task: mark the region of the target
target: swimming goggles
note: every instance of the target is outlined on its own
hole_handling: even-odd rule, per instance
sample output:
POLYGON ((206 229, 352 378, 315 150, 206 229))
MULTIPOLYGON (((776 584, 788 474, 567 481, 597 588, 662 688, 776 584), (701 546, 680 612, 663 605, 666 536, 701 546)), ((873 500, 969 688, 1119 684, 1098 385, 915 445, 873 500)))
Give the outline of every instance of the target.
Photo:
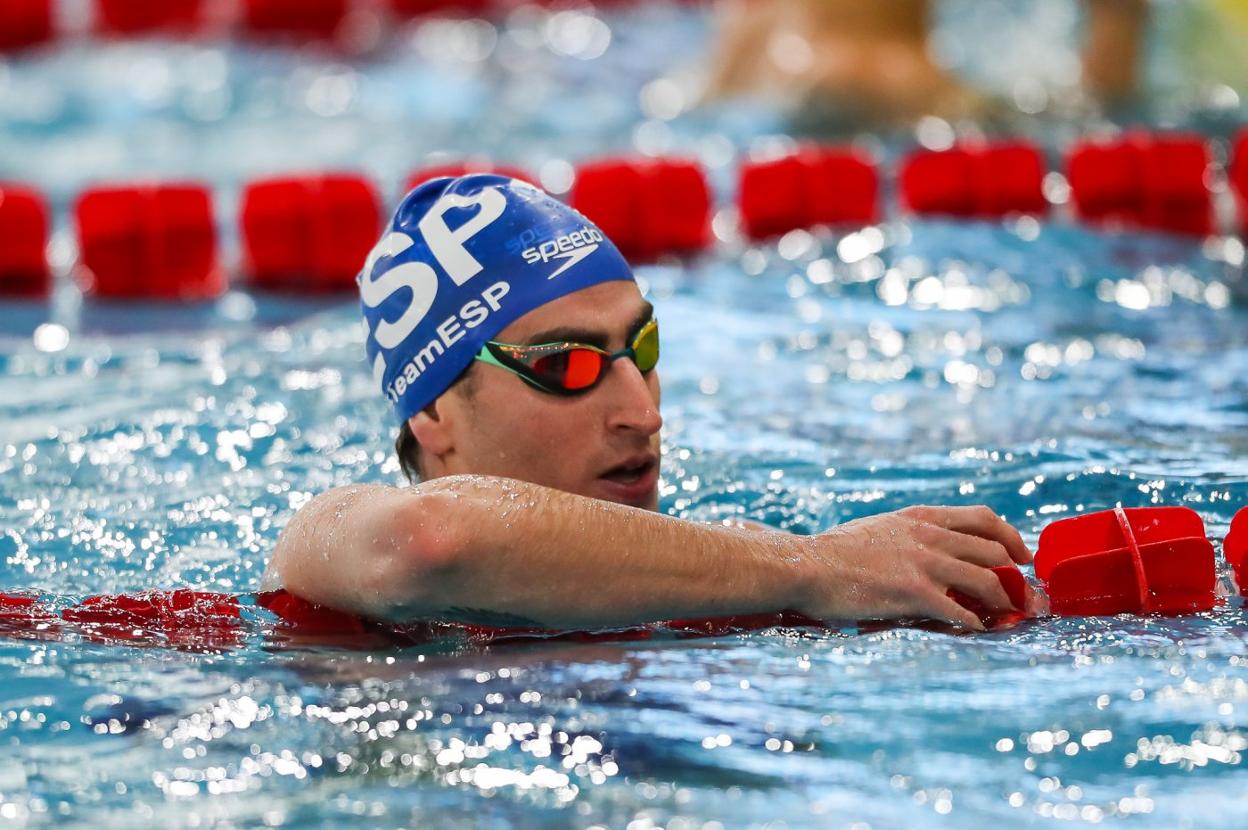
POLYGON ((629 347, 617 352, 609 352, 592 345, 570 342, 560 342, 531 345, 519 345, 488 341, 474 358, 514 373, 540 391, 561 396, 574 396, 588 391, 596 386, 606 374, 606 369, 621 356, 630 358, 642 373, 652 371, 659 359, 658 320, 653 318, 640 328, 629 347))

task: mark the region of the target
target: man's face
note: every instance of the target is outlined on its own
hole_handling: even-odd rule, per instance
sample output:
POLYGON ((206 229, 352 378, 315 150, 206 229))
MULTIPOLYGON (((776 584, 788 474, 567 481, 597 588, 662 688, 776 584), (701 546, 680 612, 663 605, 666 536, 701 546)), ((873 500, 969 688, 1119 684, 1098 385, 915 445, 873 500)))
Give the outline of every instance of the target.
MULTIPOLYGON (((444 474, 470 473, 511 477, 577 494, 657 510, 660 427, 660 385, 657 370, 642 374, 631 360, 622 357, 609 365, 597 386, 579 395, 566 398, 540 391, 505 369, 483 364, 475 365, 469 396, 452 389, 438 401, 438 413, 450 435, 451 450, 441 457, 444 474)), ((523 315, 492 339, 503 343, 528 345, 566 340, 594 345, 612 352, 626 348, 652 311, 633 282, 612 280, 569 294, 523 315)))

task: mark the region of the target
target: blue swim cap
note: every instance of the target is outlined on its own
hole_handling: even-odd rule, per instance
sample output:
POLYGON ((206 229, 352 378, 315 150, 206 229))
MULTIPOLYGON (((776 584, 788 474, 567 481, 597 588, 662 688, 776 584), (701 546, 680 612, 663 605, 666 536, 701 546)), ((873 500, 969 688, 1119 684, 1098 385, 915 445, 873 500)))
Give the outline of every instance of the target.
POLYGON ((423 183, 404 197, 381 240, 372 250, 357 280, 367 330, 366 347, 376 381, 392 404, 401 423, 436 400, 471 363, 485 343, 522 315, 559 297, 601 282, 634 279, 631 269, 612 242, 582 215, 527 182, 490 174, 476 174, 455 178, 439 178, 423 183))

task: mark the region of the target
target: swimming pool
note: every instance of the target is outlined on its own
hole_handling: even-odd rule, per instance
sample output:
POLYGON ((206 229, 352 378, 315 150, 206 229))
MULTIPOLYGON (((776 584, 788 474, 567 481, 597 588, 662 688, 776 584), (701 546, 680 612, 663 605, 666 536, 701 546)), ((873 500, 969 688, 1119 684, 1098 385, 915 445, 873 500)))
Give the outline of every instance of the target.
MULTIPOLYGON (((293 645, 269 634, 273 618, 252 608, 245 642, 219 651, 0 635, 0 826, 567 827, 916 827, 1122 822, 1134 827, 1234 827, 1242 820, 1243 755, 1248 749, 1248 614, 1232 596, 1211 612, 1179 618, 1040 619, 985 635, 957 636, 914 628, 767 631, 713 639, 543 644, 471 650, 453 641, 376 652, 293 645)), ((705 259, 639 271, 664 323, 664 458, 661 509, 697 520, 739 514, 804 533, 911 503, 990 504, 1033 542, 1050 520, 1115 505, 1182 504, 1198 510, 1216 540, 1248 496, 1248 312, 1233 300, 1243 267, 1243 244, 1140 234, 1100 235, 1060 222, 967 223, 906 219, 843 238, 797 232, 764 246, 722 241, 705 259)), ((84 302, 63 287, 48 305, 0 305, 0 587, 66 597, 167 587, 253 592, 280 527, 313 493, 351 481, 398 481, 387 412, 365 370, 357 312, 350 303, 231 293, 215 304, 186 308, 84 302)), ((457 135, 480 105, 507 102, 474 147, 542 167, 636 140, 699 150, 721 187, 731 176, 735 147, 776 127, 764 112, 723 113, 713 136, 695 121, 640 119, 636 93, 677 44, 701 42, 699 15, 655 7, 611 19, 614 48, 592 62, 523 44, 544 23, 516 19, 499 37, 553 72, 540 90, 490 75, 452 72, 416 45, 393 60, 353 66, 290 53, 156 43, 94 46, 8 67, 10 90, 51 89, 57 105, 7 96, 3 142, 22 153, 61 211, 95 165, 119 172, 197 170, 227 193, 247 176, 295 167, 360 162, 384 181, 457 135), (402 125, 427 101, 445 104, 422 132, 371 134, 361 125, 388 116, 402 125), (619 76, 632 95, 590 102, 579 81, 619 76), (402 107, 370 109, 386 90, 403 88, 402 107), (195 88, 190 65, 217 75, 220 84, 195 88)), ((469 54, 485 29, 460 32, 469 54)), ((53 253, 66 257, 63 227, 53 253)))

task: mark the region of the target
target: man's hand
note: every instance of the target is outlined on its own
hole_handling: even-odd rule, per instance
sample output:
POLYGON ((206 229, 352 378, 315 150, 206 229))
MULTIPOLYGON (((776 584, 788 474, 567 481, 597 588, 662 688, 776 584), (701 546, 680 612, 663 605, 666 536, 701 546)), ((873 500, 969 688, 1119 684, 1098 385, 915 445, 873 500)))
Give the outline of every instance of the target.
POLYGON ((987 608, 1004 611, 1014 608, 991 567, 1029 563, 1033 558, 1018 532, 987 507, 914 507, 850 522, 808 539, 810 587, 803 604, 794 610, 818 619, 925 618, 949 621, 978 631, 985 628, 976 615, 948 597, 947 590, 955 589, 982 602, 987 608))

